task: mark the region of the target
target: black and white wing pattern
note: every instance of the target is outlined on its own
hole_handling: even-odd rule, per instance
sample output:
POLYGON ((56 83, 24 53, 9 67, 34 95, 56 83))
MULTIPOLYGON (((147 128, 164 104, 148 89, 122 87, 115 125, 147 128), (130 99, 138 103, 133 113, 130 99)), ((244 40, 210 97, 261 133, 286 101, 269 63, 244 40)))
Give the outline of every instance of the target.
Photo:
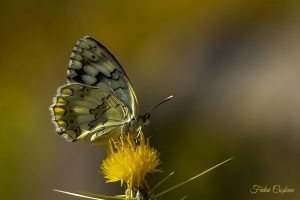
POLYGON ((87 85, 94 86, 105 89, 105 90, 109 90, 127 106, 133 115, 134 113, 136 116, 138 112, 137 107, 137 99, 129 80, 121 66, 112 54, 101 44, 96 40, 88 36, 85 36, 76 42, 72 52, 67 73, 67 78, 68 82, 73 83, 81 83, 87 85))
POLYGON ((77 41, 73 49, 67 73, 67 84, 58 88, 53 104, 50 108, 52 116, 52 120, 55 124, 57 133, 61 135, 69 141, 74 141, 84 139, 99 143, 104 143, 110 138, 121 134, 123 125, 133 119, 138 115, 137 98, 127 76, 119 63, 106 48, 93 38, 86 36, 77 41))

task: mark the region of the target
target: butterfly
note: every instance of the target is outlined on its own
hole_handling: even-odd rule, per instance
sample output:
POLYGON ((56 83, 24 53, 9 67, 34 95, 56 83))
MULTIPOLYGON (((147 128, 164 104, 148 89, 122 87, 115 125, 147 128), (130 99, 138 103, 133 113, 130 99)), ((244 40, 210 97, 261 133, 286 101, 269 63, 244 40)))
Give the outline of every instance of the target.
MULTIPOLYGON (((74 142, 80 140, 87 140, 93 143, 106 143, 109 139, 117 137, 125 133, 136 135, 141 131, 141 127, 149 123, 150 112, 146 112, 144 115, 140 116, 138 110, 138 100, 131 84, 124 70, 116 59, 101 43, 89 36, 85 36, 77 41, 73 49, 67 71, 67 83, 59 87, 56 95, 53 99, 53 103, 50 107, 53 122, 56 128, 56 132, 70 142, 74 142)), ((170 100, 170 96, 162 102, 170 100)))

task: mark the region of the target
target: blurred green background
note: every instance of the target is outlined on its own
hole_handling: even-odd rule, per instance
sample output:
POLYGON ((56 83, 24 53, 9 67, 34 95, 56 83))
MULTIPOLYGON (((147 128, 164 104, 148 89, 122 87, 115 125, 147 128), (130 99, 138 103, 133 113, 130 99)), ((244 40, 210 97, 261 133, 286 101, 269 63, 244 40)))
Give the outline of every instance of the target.
POLYGON ((296 1, 259 0, 249 1, 236 0, 220 1, 212 0, 188 1, 134 1, 66 0, 40 1, 36 0, 18 1, 1 1, 0 9, 0 61, 1 87, 0 110, 1 114, 0 155, 0 189, 1 199, 47 200, 76 198, 53 192, 54 188, 73 192, 80 191, 105 194, 115 194, 120 192, 118 184, 107 184, 99 172, 100 163, 105 156, 105 151, 102 147, 92 146, 86 143, 69 144, 55 133, 48 108, 56 92, 56 88, 65 82, 67 65, 72 48, 76 40, 85 35, 93 36, 104 44, 118 59, 130 78, 138 97, 141 110, 145 111, 151 106, 171 94, 175 96, 174 100, 162 106, 153 112, 150 126, 144 129, 145 134, 152 137, 151 142, 161 153, 163 174, 149 175, 151 185, 171 171, 177 172, 161 189, 165 188, 186 179, 207 168, 233 156, 233 161, 203 177, 167 195, 164 199, 179 199, 188 194, 190 199, 281 199, 290 200, 299 199, 300 179, 300 94, 299 90, 300 80, 300 4, 296 1), (277 184, 296 189, 294 193, 281 195, 272 193, 252 195, 249 190, 254 184, 271 186, 277 184))

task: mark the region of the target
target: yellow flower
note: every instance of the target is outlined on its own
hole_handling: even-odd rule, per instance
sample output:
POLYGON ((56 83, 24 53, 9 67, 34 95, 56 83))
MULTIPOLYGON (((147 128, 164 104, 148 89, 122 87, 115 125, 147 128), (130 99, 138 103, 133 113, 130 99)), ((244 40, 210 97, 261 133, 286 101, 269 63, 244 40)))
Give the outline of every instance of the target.
POLYGON ((149 146, 149 140, 145 141, 143 133, 141 132, 138 138, 133 138, 128 135, 122 137, 116 141, 110 141, 108 148, 108 154, 107 158, 103 162, 101 168, 105 178, 107 179, 107 182, 112 182, 121 181, 121 185, 126 181, 129 191, 133 188, 138 189, 143 187, 146 182, 145 178, 148 173, 159 171, 155 168, 160 164, 159 158, 159 154, 156 149, 149 146))

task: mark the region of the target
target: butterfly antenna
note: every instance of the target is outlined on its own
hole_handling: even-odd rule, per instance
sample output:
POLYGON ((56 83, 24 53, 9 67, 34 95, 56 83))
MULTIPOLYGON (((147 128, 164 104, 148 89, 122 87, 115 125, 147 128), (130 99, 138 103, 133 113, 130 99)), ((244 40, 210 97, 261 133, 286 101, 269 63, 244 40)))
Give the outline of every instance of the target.
POLYGON ((148 110, 146 113, 148 113, 148 114, 153 110, 162 104, 172 99, 173 97, 173 95, 172 95, 168 97, 163 100, 148 110))

